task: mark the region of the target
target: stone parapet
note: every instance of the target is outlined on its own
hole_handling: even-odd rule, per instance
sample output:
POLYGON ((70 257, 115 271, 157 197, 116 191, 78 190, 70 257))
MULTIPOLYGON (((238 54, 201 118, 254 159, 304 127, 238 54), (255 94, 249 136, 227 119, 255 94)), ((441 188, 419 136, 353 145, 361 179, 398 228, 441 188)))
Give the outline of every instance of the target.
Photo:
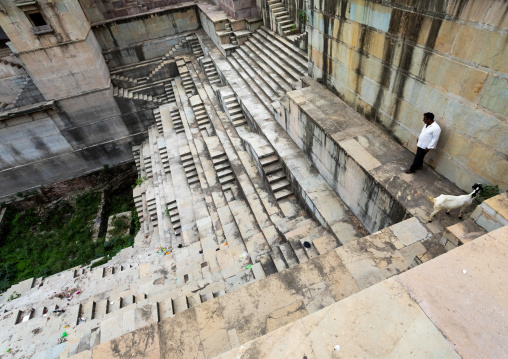
POLYGON ((508 226, 508 198, 506 193, 503 193, 486 200, 477 207, 471 216, 472 219, 481 227, 490 232, 504 226, 508 226))

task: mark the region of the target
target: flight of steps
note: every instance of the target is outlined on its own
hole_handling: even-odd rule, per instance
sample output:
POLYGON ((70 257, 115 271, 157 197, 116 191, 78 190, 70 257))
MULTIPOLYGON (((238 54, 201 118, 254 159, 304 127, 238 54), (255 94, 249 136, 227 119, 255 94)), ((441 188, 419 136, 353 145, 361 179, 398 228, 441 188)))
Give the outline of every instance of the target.
POLYGON ((171 83, 166 83, 165 86, 165 93, 161 98, 165 104, 166 103, 175 102, 175 97, 172 85, 171 83))
POLYGON ((220 86, 221 84, 221 80, 219 75, 212 60, 208 57, 201 60, 201 63, 207 77, 211 85, 216 85, 220 86))
POLYGON ((132 83, 132 84, 137 85, 139 80, 129 77, 118 74, 113 74, 109 77, 111 77, 111 79, 121 81, 132 83))
POLYGON ((228 59, 233 68, 237 70, 239 76, 252 88, 253 92, 265 106, 268 109, 273 112, 273 108, 271 104, 282 96, 288 91, 301 88, 300 76, 306 76, 307 70, 307 55, 295 47, 285 39, 277 35, 273 32, 265 27, 261 27, 249 37, 249 39, 238 48, 228 59))
POLYGON ((191 47, 193 53, 196 58, 199 58, 203 56, 204 54, 201 46, 197 37, 195 36, 191 36, 193 37, 188 37, 187 40, 191 47))
POLYGON ((170 113, 173 123, 174 129, 177 134, 185 131, 180 114, 178 110, 174 110, 170 112, 170 113))
POLYGON ((129 99, 138 100, 142 100, 151 102, 155 103, 159 103, 160 102, 157 98, 150 95, 135 93, 127 89, 119 87, 114 87, 113 90, 113 96, 118 97, 129 99))
POLYGON ((174 56, 182 53, 184 42, 188 41, 186 39, 182 39, 182 40, 171 48, 160 60, 161 61, 151 72, 147 77, 146 80, 149 81, 153 79, 153 78, 158 76, 156 75, 167 66, 174 62, 174 56))
POLYGON ((290 183, 287 179, 283 168, 275 152, 272 147, 272 151, 270 153, 266 153, 259 157, 259 160, 262 166, 263 171, 270 186, 271 190, 275 197, 279 201, 293 194, 290 183))
POLYGON ((223 104, 225 108, 225 112, 227 113, 228 117, 232 124, 236 127, 247 125, 247 121, 243 114, 242 109, 240 104, 233 93, 229 93, 228 95, 222 95, 223 100, 223 104))
POLYGON ((238 42, 236 37, 233 31, 233 30, 232 26, 230 22, 227 22, 225 25, 225 30, 230 33, 229 40, 230 38, 230 43, 233 45, 238 45, 238 42))
POLYGON ((285 7, 283 2, 276 0, 269 0, 267 1, 271 17, 274 19, 277 26, 277 31, 280 31, 280 35, 288 36, 294 34, 298 32, 296 25, 291 18, 289 13, 285 7))

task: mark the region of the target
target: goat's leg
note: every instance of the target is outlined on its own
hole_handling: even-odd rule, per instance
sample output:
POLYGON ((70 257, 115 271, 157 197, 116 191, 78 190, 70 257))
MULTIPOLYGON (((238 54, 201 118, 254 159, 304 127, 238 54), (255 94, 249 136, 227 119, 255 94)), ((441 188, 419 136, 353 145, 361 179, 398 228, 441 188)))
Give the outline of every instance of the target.
POLYGON ((465 206, 460 207, 459 217, 457 218, 462 219, 462 214, 464 210, 467 206, 468 205, 463 205, 465 206))
POLYGON ((450 215, 451 209, 448 209, 446 212, 447 215, 450 215))
POLYGON ((430 215, 428 219, 429 222, 432 222, 433 217, 443 208, 439 207, 437 208, 435 208, 433 212, 430 215))

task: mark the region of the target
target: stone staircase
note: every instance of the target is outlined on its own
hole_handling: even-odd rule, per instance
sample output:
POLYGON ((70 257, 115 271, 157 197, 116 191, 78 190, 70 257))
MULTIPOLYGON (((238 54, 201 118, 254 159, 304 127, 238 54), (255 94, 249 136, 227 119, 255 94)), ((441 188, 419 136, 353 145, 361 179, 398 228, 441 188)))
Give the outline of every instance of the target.
POLYGON ((306 61, 306 54, 296 48, 288 42, 271 31, 264 27, 261 27, 227 59, 239 75, 252 88, 253 92, 266 107, 272 111, 272 103, 283 95, 285 92, 300 88, 300 77, 306 75, 307 68, 306 61))
POLYGON ((129 77, 118 74, 113 74, 110 76, 112 80, 115 80, 122 81, 130 83, 134 85, 137 85, 139 80, 129 77))
POLYGON ((150 95, 142 94, 135 92, 134 92, 129 89, 124 88, 120 87, 113 87, 113 96, 123 98, 135 100, 140 100, 147 101, 155 103, 157 103, 162 102, 158 99, 150 95))
POLYGON ((299 33, 296 25, 292 19, 283 2, 276 0, 268 0, 267 2, 270 14, 270 18, 274 21, 274 28, 279 35, 283 36, 287 36, 299 33))

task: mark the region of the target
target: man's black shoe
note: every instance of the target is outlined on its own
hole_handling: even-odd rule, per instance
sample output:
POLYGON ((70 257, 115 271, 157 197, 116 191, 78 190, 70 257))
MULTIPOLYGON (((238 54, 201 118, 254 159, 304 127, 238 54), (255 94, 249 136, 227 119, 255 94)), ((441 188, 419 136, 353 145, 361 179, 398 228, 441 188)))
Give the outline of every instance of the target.
POLYGON ((406 174, 410 174, 415 172, 413 171, 412 171, 409 169, 408 169, 404 171, 406 174))

